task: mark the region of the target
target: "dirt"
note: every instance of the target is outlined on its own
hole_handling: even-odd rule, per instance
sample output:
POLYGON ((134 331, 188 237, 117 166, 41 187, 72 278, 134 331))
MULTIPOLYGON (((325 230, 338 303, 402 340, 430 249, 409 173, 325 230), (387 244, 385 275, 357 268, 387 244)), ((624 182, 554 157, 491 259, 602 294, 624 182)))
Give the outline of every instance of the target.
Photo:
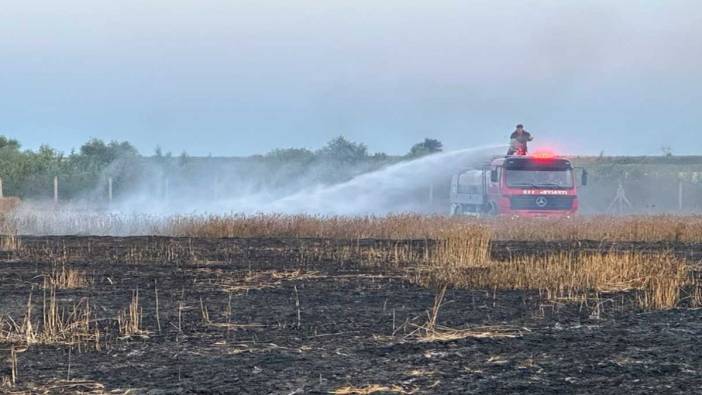
MULTIPOLYGON (((57 300, 66 308, 87 297, 103 335, 99 351, 87 344, 37 344, 18 352, 16 386, 0 387, 0 391, 68 393, 84 392, 177 393, 328 393, 340 388, 376 385, 392 390, 420 393, 690 393, 702 388, 702 353, 696 349, 702 332, 702 310, 688 309, 648 312, 637 310, 625 302, 627 295, 605 295, 599 304, 547 303, 536 292, 448 289, 437 322, 451 329, 472 330, 455 339, 426 339, 420 336, 437 292, 412 284, 401 267, 364 265, 350 261, 311 260, 302 255, 296 240, 281 240, 55 237, 21 239, 24 253, 4 252, 0 266, 0 313, 21 322, 31 292, 35 317, 42 317, 43 277, 59 264, 85 272, 93 283, 85 288, 57 291, 57 300), (138 288, 143 333, 127 337, 120 335, 114 317, 127 306, 138 288)), ((691 257, 700 257, 700 246, 651 244, 616 247, 670 250, 691 257)), ((522 243, 494 244, 493 256, 542 251, 550 246, 531 247, 522 243)), ((8 351, 0 351, 0 377, 9 375, 8 351)), ((320 248, 331 241, 305 241, 320 248)), ((5 342, 0 350, 12 348, 5 342)))

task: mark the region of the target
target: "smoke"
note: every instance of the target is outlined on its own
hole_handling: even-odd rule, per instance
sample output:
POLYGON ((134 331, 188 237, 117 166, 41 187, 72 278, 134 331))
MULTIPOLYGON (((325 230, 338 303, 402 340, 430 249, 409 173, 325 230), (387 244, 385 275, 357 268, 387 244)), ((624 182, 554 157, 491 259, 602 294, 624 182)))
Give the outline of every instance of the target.
MULTIPOLYGON (((505 151, 505 145, 490 145, 435 154, 412 160, 383 159, 379 162, 369 161, 350 166, 328 159, 305 163, 293 160, 273 161, 265 157, 238 158, 192 158, 193 163, 184 166, 178 158, 167 158, 163 161, 141 157, 139 165, 126 171, 123 163, 107 168, 105 176, 116 175, 114 202, 108 203, 104 186, 98 187, 79 201, 64 202, 57 208, 52 202, 24 204, 15 214, 19 234, 64 234, 123 235, 152 234, 154 227, 171 216, 208 215, 302 214, 328 216, 382 216, 395 213, 448 214, 449 179, 460 170, 479 166, 505 151)), ((590 173, 590 184, 579 189, 582 214, 651 214, 700 212, 702 191, 702 165, 654 163, 619 163, 614 160, 580 158, 590 173), (632 206, 621 207, 616 204, 617 188, 621 183, 632 206)))
POLYGON ((397 164, 381 170, 361 175, 347 182, 329 187, 305 190, 272 202, 269 211, 291 213, 301 212, 311 214, 360 215, 379 215, 402 212, 427 212, 432 210, 431 204, 416 198, 416 192, 423 189, 432 195, 435 188, 449 188, 437 182, 463 168, 474 166, 505 148, 500 145, 466 149, 432 155, 411 161, 397 164))
POLYGON ((181 215, 192 214, 246 214, 271 213, 325 215, 380 215, 403 212, 429 213, 447 211, 439 203, 432 205, 432 195, 446 194, 450 177, 459 170, 479 164, 504 151, 505 147, 501 145, 493 145, 435 154, 394 164, 369 172, 364 164, 354 169, 340 169, 323 163, 304 170, 293 163, 273 171, 255 163, 243 162, 236 166, 230 166, 214 163, 206 165, 194 174, 174 173, 178 176, 166 181, 161 168, 148 169, 139 186, 124 194, 121 199, 112 206, 111 211, 117 214, 181 215), (338 171, 352 175, 349 180, 331 184, 319 182, 319 173, 338 171))

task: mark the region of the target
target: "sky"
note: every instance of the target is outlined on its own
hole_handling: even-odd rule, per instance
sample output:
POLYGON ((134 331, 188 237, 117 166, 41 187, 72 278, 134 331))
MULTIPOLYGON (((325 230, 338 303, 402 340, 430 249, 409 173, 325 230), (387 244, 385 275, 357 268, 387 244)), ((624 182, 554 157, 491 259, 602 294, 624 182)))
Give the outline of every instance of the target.
POLYGON ((516 123, 523 123, 535 136, 534 144, 573 154, 612 154, 657 155, 665 145, 675 154, 701 154, 702 94, 702 1, 542 1, 282 0, 124 0, 0 1, 0 133, 18 139, 26 149, 46 144, 67 152, 91 138, 132 142, 143 154, 152 154, 157 145, 176 154, 228 156, 250 155, 287 147, 317 148, 338 135, 367 144, 371 152, 405 153, 411 145, 427 137, 440 139, 448 150, 505 142, 516 123))

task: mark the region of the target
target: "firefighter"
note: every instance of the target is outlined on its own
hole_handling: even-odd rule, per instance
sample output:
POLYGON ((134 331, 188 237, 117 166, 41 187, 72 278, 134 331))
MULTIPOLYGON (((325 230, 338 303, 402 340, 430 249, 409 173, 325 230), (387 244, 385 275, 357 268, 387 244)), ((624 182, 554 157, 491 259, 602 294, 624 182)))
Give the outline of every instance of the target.
POLYGON ((510 139, 510 147, 507 153, 508 156, 513 155, 526 155, 528 151, 527 144, 528 142, 533 140, 532 136, 529 132, 525 130, 522 124, 518 124, 515 131, 511 134, 510 139))

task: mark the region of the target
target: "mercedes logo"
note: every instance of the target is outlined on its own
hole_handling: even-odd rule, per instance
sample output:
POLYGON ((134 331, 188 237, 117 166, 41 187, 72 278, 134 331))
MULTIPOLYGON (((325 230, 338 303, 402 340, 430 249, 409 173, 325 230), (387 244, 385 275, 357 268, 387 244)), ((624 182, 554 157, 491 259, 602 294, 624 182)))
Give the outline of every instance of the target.
POLYGON ((543 208, 547 206, 548 205, 548 201, 545 197, 541 196, 536 198, 535 202, 538 207, 543 208))

